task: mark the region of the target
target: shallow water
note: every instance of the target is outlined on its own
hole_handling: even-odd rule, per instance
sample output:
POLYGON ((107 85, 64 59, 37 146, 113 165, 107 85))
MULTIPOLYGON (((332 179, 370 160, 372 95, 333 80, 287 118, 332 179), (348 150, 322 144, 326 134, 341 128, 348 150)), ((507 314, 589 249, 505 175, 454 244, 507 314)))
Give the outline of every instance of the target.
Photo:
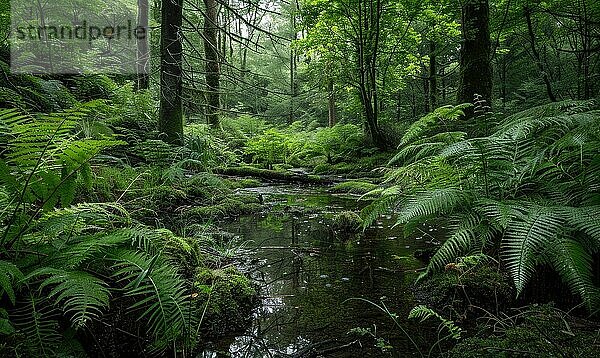
POLYGON ((256 313, 251 327, 243 334, 217 343, 213 349, 203 352, 202 357, 309 357, 308 348, 327 353, 326 357, 355 357, 418 356, 418 351, 387 314, 364 300, 384 305, 392 312, 398 314, 398 321, 416 342, 427 340, 406 317, 409 311, 414 305, 410 288, 422 264, 411 256, 416 249, 431 247, 435 228, 423 228, 423 237, 404 238, 401 227, 393 227, 395 221, 392 216, 383 217, 367 230, 361 238, 345 243, 334 238, 328 224, 333 214, 348 210, 357 211, 368 204, 357 197, 327 194, 323 189, 294 186, 272 186, 244 190, 261 196, 268 208, 267 212, 242 217, 222 225, 225 230, 240 235, 247 243, 245 253, 251 263, 247 272, 261 288, 262 305, 256 313), (359 328, 369 329, 370 333, 362 336, 348 332, 359 328), (394 347, 385 349, 374 347, 378 337, 381 345, 394 347))

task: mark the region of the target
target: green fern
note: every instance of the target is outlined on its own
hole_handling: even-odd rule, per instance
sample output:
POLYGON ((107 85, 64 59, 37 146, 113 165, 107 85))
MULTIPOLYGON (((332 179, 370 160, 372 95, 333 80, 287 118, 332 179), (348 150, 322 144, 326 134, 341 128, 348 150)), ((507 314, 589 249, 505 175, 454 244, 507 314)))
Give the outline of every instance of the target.
POLYGON ((12 304, 15 305, 16 301, 15 288, 15 284, 20 283, 18 282, 25 278, 23 274, 17 266, 10 262, 0 260, 0 299, 5 292, 12 304))
POLYGON ((469 103, 456 106, 447 106, 439 108, 414 123, 408 128, 401 141, 401 146, 412 142, 421 137, 433 129, 437 129, 442 125, 446 125, 464 116, 464 110, 472 106, 469 103))
POLYGON ((440 132, 440 125, 435 114, 419 121, 408 131, 396 157, 390 164, 399 163, 404 166, 388 169, 385 181, 377 193, 385 193, 387 187, 402 195, 382 195, 362 213, 371 222, 388 209, 398 213, 398 224, 404 224, 406 234, 420 223, 440 217, 450 224, 448 238, 433 257, 425 275, 442 269, 464 254, 485 252, 488 247, 500 248, 499 254, 504 268, 509 272, 520 294, 540 264, 549 264, 559 273, 564 281, 592 310, 598 304, 599 290, 593 282, 591 255, 600 252, 600 178, 597 174, 600 170, 600 114, 594 101, 567 101, 538 107, 507 117, 491 130, 489 136, 466 139, 455 132, 440 132))
POLYGON ((434 318, 440 322, 440 330, 444 328, 448 331, 451 337, 456 340, 460 340, 462 333, 462 329, 453 322, 449 320, 444 318, 432 309, 424 305, 420 305, 413 308, 409 313, 408 318, 411 319, 417 319, 423 322, 429 319, 434 318))
POLYGON ((38 288, 42 290, 47 287, 52 288, 47 297, 53 300, 63 311, 66 315, 71 317, 72 326, 76 329, 85 327, 91 320, 99 317, 103 310, 107 308, 109 303, 109 291, 107 287, 107 283, 89 273, 80 271, 70 271, 48 267, 44 267, 35 271, 28 275, 27 279, 31 280, 36 278, 45 277, 38 288))
POLYGON ((192 326, 190 320, 196 315, 190 314, 193 307, 186 293, 184 282, 174 268, 161 262, 159 254, 151 257, 142 253, 124 250, 111 251, 110 256, 115 263, 113 277, 124 284, 124 290, 125 294, 136 298, 136 303, 129 308, 138 312, 138 320, 147 320, 150 332, 154 335, 158 348, 164 348, 192 326))

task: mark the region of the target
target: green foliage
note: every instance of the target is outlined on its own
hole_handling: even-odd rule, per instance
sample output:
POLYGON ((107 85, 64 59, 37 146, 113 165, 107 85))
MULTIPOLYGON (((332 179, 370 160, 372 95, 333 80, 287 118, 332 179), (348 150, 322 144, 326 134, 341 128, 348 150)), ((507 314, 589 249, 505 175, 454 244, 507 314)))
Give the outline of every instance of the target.
POLYGON ((413 143, 420 139, 425 135, 430 135, 432 130, 436 130, 440 128, 448 127, 453 122, 464 116, 464 110, 473 105, 467 104, 464 104, 456 106, 447 106, 438 108, 413 123, 406 131, 401 140, 401 146, 405 145, 409 143, 413 143))
POLYGON ((446 319, 432 309, 424 305, 420 305, 413 308, 409 313, 409 318, 419 320, 423 322, 431 318, 437 319, 440 323, 439 330, 446 329, 448 332, 450 337, 456 340, 461 339, 462 329, 456 325, 453 321, 446 319))
POLYGON ((599 289, 593 282, 591 255, 600 251, 598 240, 600 226, 598 180, 596 173, 600 164, 597 153, 600 148, 600 112, 594 109, 595 103, 569 101, 535 108, 507 117, 486 137, 467 138, 452 132, 440 133, 434 117, 429 116, 410 128, 395 160, 404 162, 406 166, 390 170, 379 200, 365 210, 364 215, 367 225, 390 206, 398 210, 398 224, 404 224, 407 232, 427 221, 445 219, 450 229, 449 237, 433 257, 429 265, 428 273, 441 270, 458 257, 499 247, 503 265, 510 274, 520 294, 539 264, 549 264, 560 274, 566 284, 593 310, 598 305, 599 289))
POLYGON ((448 352, 444 356, 460 358, 521 356, 543 356, 590 357, 596 355, 597 347, 597 332, 579 319, 548 305, 539 306, 533 305, 521 309, 505 317, 499 317, 489 316, 481 320, 482 324, 478 325, 476 335, 465 339, 448 352))
POLYGON ((91 139, 84 136, 79 125, 99 104, 94 102, 58 114, 33 116, 20 114, 17 110, 0 110, 1 137, 0 178, 0 198, 7 206, 1 211, 3 259, 0 263, 0 293, 8 297, 2 324, 2 332, 11 344, 5 348, 17 355, 46 356, 65 354, 74 347, 72 331, 90 329, 112 305, 123 305, 123 297, 136 298, 122 309, 129 315, 138 314, 153 349, 163 350, 173 345, 192 346, 195 339, 189 328, 195 326, 193 309, 185 283, 176 266, 170 264, 169 238, 172 234, 133 224, 127 212, 119 204, 73 204, 78 181, 87 182, 92 159, 100 152, 122 143, 110 137, 91 139))
POLYGON ((258 162, 266 164, 270 168, 277 163, 287 163, 290 149, 290 143, 287 136, 276 129, 269 129, 262 134, 262 135, 254 137, 247 142, 245 152, 253 157, 253 162, 258 162))
POLYGON ((268 129, 260 135, 250 138, 246 144, 245 153, 252 156, 253 162, 262 163, 270 167, 276 164, 290 164, 300 166, 314 166, 320 163, 336 163, 348 157, 359 156, 361 149, 365 147, 366 140, 362 129, 352 124, 337 125, 331 128, 318 128, 314 130, 302 130, 302 122, 296 122, 284 131, 273 128, 268 129))

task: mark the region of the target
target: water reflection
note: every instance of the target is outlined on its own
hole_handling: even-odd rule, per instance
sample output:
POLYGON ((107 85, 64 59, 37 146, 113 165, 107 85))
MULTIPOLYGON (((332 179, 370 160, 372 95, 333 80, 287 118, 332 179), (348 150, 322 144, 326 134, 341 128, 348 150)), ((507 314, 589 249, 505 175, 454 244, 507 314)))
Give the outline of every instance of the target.
MULTIPOLYGON (((408 341, 385 314, 366 302, 348 299, 358 296, 378 303, 382 300, 401 317, 405 317, 413 305, 409 286, 421 264, 411 257, 414 250, 429 247, 431 240, 403 239, 401 228, 392 228, 395 222, 392 216, 383 217, 358 240, 345 243, 337 242, 328 226, 332 214, 345 210, 360 210, 366 203, 357 202, 356 198, 330 195, 297 187, 255 188, 272 208, 270 215, 258 214, 240 218, 225 225, 226 230, 237 233, 251 242, 248 254, 254 264, 247 272, 261 286, 262 306, 257 310, 252 326, 243 334, 216 344, 211 350, 203 353, 202 357, 309 357, 320 352, 329 357, 356 357, 412 356, 417 354, 408 341), (371 340, 348 333, 358 327, 371 329, 379 337, 385 338, 396 349, 383 353, 371 340)), ((404 325, 411 331, 412 322, 404 321, 404 325)))

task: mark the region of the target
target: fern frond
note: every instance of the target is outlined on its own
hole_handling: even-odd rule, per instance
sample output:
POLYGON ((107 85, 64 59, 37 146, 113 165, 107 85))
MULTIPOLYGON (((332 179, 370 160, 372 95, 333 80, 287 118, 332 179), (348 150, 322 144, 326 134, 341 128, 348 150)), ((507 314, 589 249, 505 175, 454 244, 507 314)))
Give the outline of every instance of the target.
POLYGON ((558 233, 560 233, 564 223, 563 217, 555 211, 538 207, 532 209, 528 215, 517 220, 512 221, 507 230, 502 243, 502 257, 514 281, 518 294, 522 291, 525 285, 533 274, 535 267, 539 262, 539 255, 547 245, 555 241, 558 233))
POLYGON ((592 269, 592 256, 579 242, 569 239, 560 238, 550 246, 550 250, 547 254, 547 259, 572 291, 580 296, 583 301, 591 311, 598 301, 600 292, 594 284, 594 279, 592 269))
POLYGON ((480 252, 486 244, 491 238, 491 229, 484 224, 480 216, 474 214, 472 215, 461 215, 458 223, 453 225, 452 235, 444 242, 432 257, 427 268, 427 274, 441 271, 448 264, 465 255, 476 252, 480 252))
POLYGON ((17 266, 10 262, 0 260, 0 299, 5 292, 6 294, 13 305, 15 305, 16 301, 15 290, 15 284, 24 278, 23 274, 17 266))
POLYGON ((112 252, 110 256, 115 263, 113 266, 114 272, 113 276, 120 282, 124 284, 124 293, 129 296, 135 297, 137 302, 130 307, 133 310, 139 311, 139 320, 144 319, 148 321, 149 330, 155 338, 157 346, 164 348, 180 336, 183 332, 187 332, 191 324, 190 319, 196 316, 190 312, 195 308, 187 298, 183 279, 171 265, 162 263, 158 254, 151 258, 143 253, 126 250, 118 250, 112 252))
POLYGON ((55 356, 56 350, 60 342, 61 337, 58 331, 59 325, 58 321, 59 313, 54 307, 50 306, 42 299, 30 295, 24 303, 18 309, 11 311, 9 317, 14 324, 18 334, 24 337, 19 343, 15 350, 18 352, 25 352, 24 356, 39 357, 46 357, 55 356))
POLYGON ((456 208, 469 207, 472 200, 471 196, 466 192, 459 188, 451 188, 437 189, 425 192, 419 192, 408 197, 405 202, 401 205, 397 220, 399 224, 405 223, 420 217, 426 217, 434 215, 446 215, 450 213, 456 208))
POLYGON ((71 317, 72 326, 77 329, 85 327, 91 320, 99 317, 103 309, 108 308, 109 298, 109 291, 106 283, 93 275, 89 273, 80 271, 69 271, 48 267, 44 267, 33 272, 26 278, 31 279, 45 277, 38 288, 42 290, 47 287, 53 287, 47 296, 53 299, 56 304, 61 305, 65 314, 71 317))
POLYGON ((470 104, 463 104, 456 106, 446 106, 438 108, 431 113, 428 114, 412 124, 407 130, 401 140, 401 145, 405 145, 412 142, 417 139, 420 138, 433 128, 437 127, 440 123, 447 124, 464 116, 464 110, 467 108, 473 106, 470 104))
POLYGON ((424 305, 420 305, 413 308, 409 313, 408 318, 411 319, 418 319, 421 323, 431 318, 434 318, 440 322, 440 329, 445 328, 450 334, 453 339, 459 340, 461 337, 462 329, 456 325, 453 321, 446 319, 432 309, 424 305))
POLYGON ((367 206, 361 210, 361 217, 363 220, 363 228, 366 228, 376 221, 380 216, 393 210, 397 203, 401 200, 402 196, 399 192, 399 188, 395 187, 383 191, 380 197, 367 206))

